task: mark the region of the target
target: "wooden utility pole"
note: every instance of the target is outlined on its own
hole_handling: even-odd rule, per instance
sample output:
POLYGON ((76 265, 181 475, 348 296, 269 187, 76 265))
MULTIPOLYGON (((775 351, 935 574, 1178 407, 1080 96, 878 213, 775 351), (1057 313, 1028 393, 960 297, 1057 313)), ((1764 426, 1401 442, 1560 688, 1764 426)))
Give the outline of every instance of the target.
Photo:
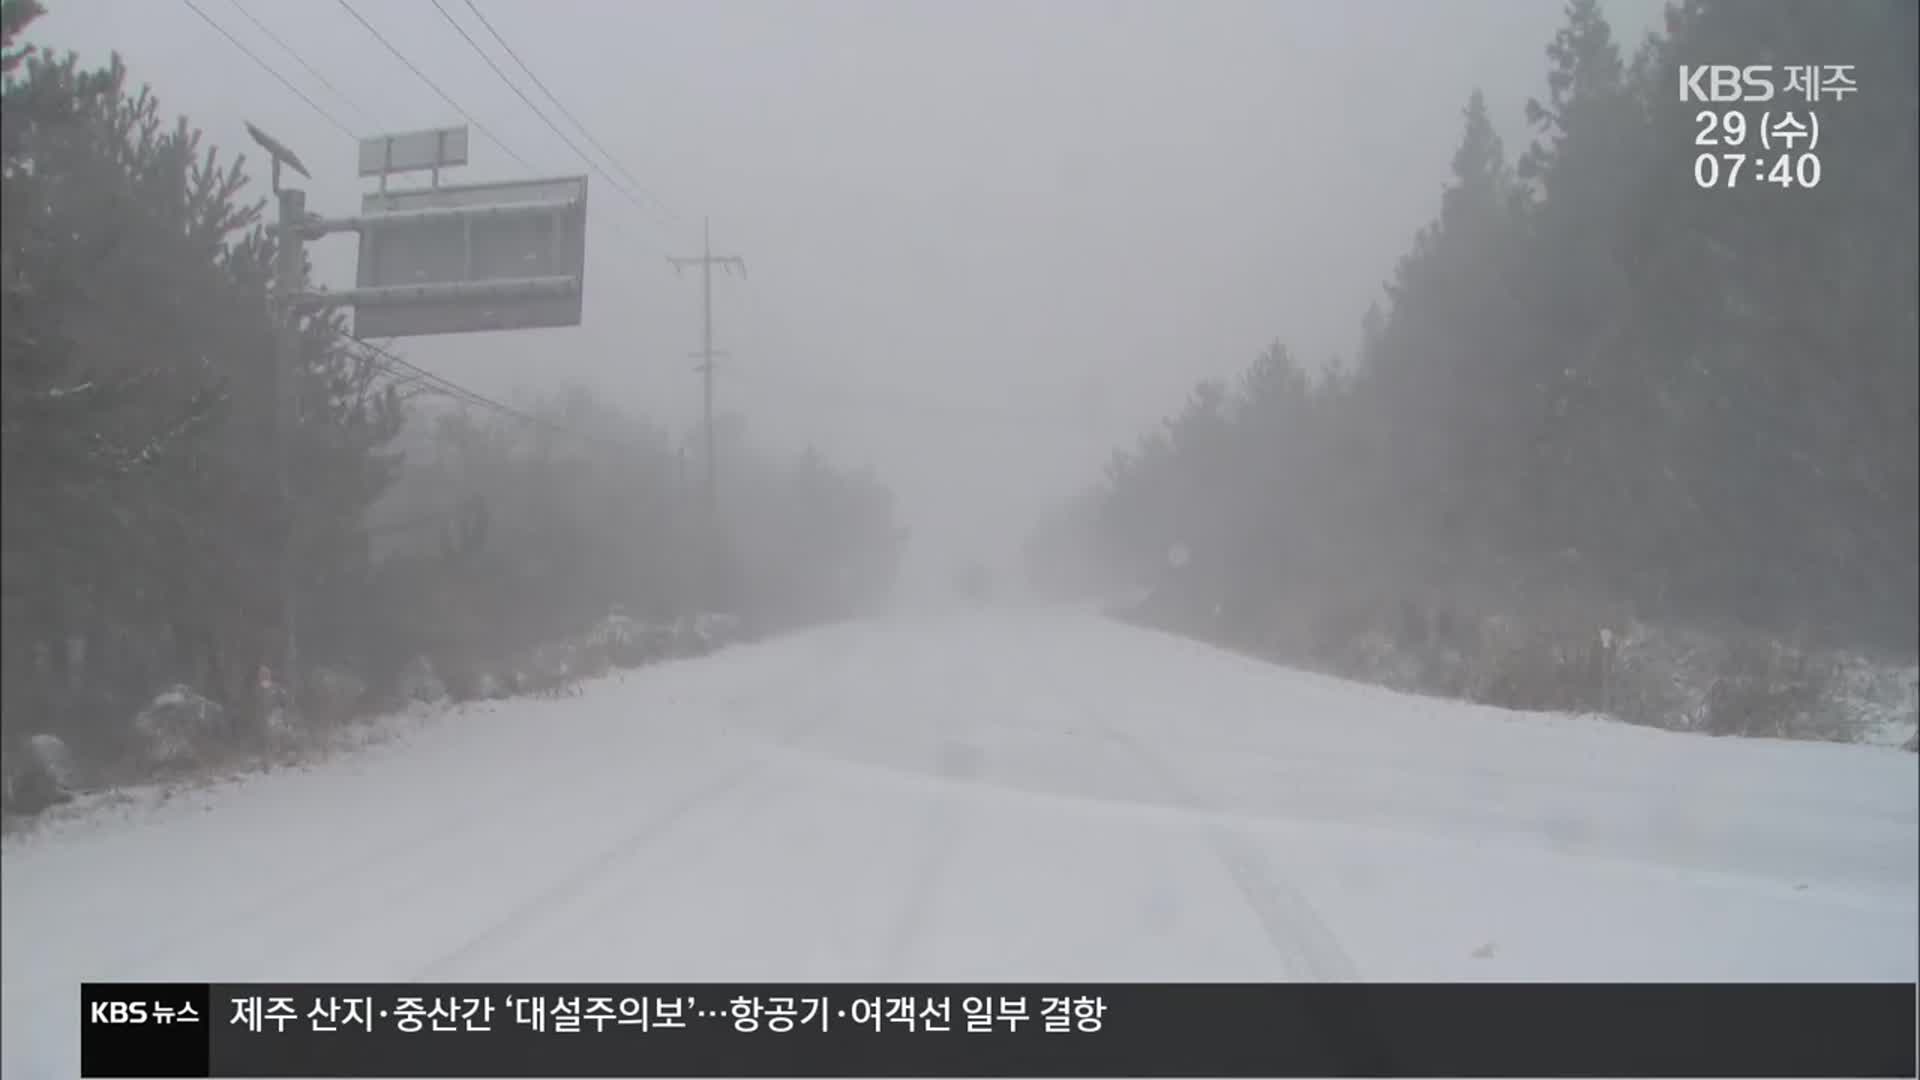
POLYGON ((710 223, 703 218, 703 252, 700 256, 679 257, 669 256, 668 260, 678 272, 688 266, 699 265, 702 274, 703 324, 702 349, 692 356, 700 361, 696 369, 703 377, 704 407, 705 491, 709 515, 717 509, 717 466, 714 427, 714 360, 721 355, 713 347, 712 270, 718 264, 730 273, 737 269, 744 278, 747 271, 743 257, 735 255, 714 255, 711 249, 710 223))
POLYGON ((703 378, 703 429, 705 481, 703 522, 704 534, 699 545, 704 554, 701 585, 702 599, 711 605, 722 599, 722 586, 718 553, 721 548, 717 491, 717 452, 715 432, 714 392, 715 360, 722 355, 713 345, 712 270, 718 264, 730 273, 736 269, 745 277, 746 267, 743 257, 735 255, 715 255, 711 248, 710 223, 703 218, 703 250, 700 256, 668 257, 677 273, 687 266, 698 265, 702 274, 703 326, 702 348, 692 356, 699 361, 697 368, 703 378))

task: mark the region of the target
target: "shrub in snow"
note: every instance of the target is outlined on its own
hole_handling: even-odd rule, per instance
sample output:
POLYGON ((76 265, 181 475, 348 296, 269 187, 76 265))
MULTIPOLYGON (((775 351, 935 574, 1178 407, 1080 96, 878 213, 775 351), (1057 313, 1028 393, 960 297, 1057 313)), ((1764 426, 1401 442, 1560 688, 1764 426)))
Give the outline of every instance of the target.
POLYGON ((719 613, 708 613, 697 616, 695 621, 696 627, 711 647, 719 647, 740 642, 744 637, 743 621, 735 615, 719 613))
POLYGON ((471 698, 477 700, 496 700, 508 697, 512 692, 507 680, 492 671, 482 669, 475 672, 471 688, 471 698))
POLYGON ((610 656, 613 649, 606 637, 593 630, 574 640, 564 643, 569 676, 574 679, 585 679, 596 678, 607 673, 612 666, 610 656))
POLYGON ((1920 670, 1910 663, 1898 664, 1858 655, 1839 655, 1832 659, 1830 685, 1821 705, 1821 712, 1839 719, 1863 741, 1886 746, 1903 746, 1920 726, 1920 670))
POLYGON ((402 703, 418 702, 428 704, 437 704, 449 698, 447 687, 438 676, 430 660, 424 656, 418 656, 408 663, 399 674, 396 685, 396 694, 402 703))
POLYGON ((220 705, 182 685, 175 685, 160 694, 134 718, 133 727, 144 743, 144 757, 152 766, 172 766, 197 762, 227 730, 226 715, 220 705))
MULTIPOLYGON (((1910 752, 1920 752, 1920 701, 1915 700, 1920 697, 1920 684, 1910 683, 1912 689, 1904 714, 1898 722, 1900 728, 1903 728, 1911 733, 1903 747, 1910 752)), ((1882 731, 1887 728, 1883 724, 1882 731)))
POLYGON ((1611 678, 1607 687, 1607 712, 1614 717, 1632 723, 1674 730, 1691 730, 1705 714, 1707 694, 1726 649, 1725 645, 1703 632, 1633 624, 1618 638, 1611 678))
POLYGON ((1459 698, 1516 710, 1590 712, 1607 708, 1619 639, 1604 627, 1560 620, 1503 616, 1477 618, 1444 606, 1430 606, 1411 599, 1387 606, 1337 605, 1318 611, 1302 628, 1270 638, 1274 654, 1302 657, 1333 673, 1405 691, 1459 698))
POLYGON ((1702 727, 1708 734, 1851 741, 1854 734, 1844 720, 1828 715, 1823 721, 1819 707, 1832 675, 1820 661, 1769 642, 1743 642, 1730 649, 1708 693, 1702 727))
POLYGON ((1912 730, 1915 699, 1913 667, 1872 662, 1858 657, 1799 650, 1773 640, 1723 631, 1629 623, 1601 659, 1602 711, 1630 723, 1715 734, 1843 741, 1866 739, 1888 746, 1900 744, 1912 730))
POLYGON ((29 815, 68 801, 82 787, 73 755, 63 740, 51 734, 36 734, 0 760, 0 809, 13 814, 29 815))
POLYGON ((1473 699, 1482 703, 1515 710, 1550 710, 1560 707, 1560 663, 1550 643, 1526 636, 1496 645, 1481 657, 1472 695, 1473 699))
POLYGON ((1535 711, 1589 712, 1604 709, 1616 645, 1610 631, 1557 625, 1548 621, 1502 617, 1488 620, 1480 638, 1486 643, 1473 684, 1473 700, 1506 708, 1535 711))
POLYGON ((618 647, 627 645, 639 638, 643 624, 630 617, 616 612, 602 619, 582 636, 583 642, 612 651, 618 647))
POLYGON ((1383 631, 1365 631, 1336 646, 1322 642, 1322 661, 1330 664, 1333 671, 1343 676, 1409 692, 1423 690, 1419 662, 1399 647, 1390 634, 1383 631))
POLYGON ((634 668, 659 659, 665 655, 666 649, 657 644, 657 628, 650 627, 624 615, 614 615, 605 620, 588 635, 602 651, 609 664, 622 668, 634 668))
POLYGON ((10 814, 31 815, 71 799, 71 794, 59 784, 29 751, 8 755, 0 769, 0 809, 10 814))
POLYGON ((696 616, 684 616, 675 625, 673 629, 672 647, 674 655, 682 657, 695 657, 704 655, 713 650, 713 644, 696 616))
POLYGON ((28 740, 28 756, 61 792, 72 792, 80 790, 83 786, 74 756, 64 740, 53 734, 42 733, 34 735, 28 740))
POLYGON ((643 628, 638 643, 638 647, 646 662, 657 662, 671 658, 675 653, 678 636, 677 628, 672 624, 650 623, 643 628))
POLYGON ((534 668, 531 650, 516 654, 507 661, 503 673, 503 678, 511 694, 531 693, 537 682, 534 673, 534 668))
POLYGON ((313 669, 308 677, 304 704, 309 715, 322 724, 336 725, 350 720, 357 715, 368 691, 367 684, 351 671, 334 667, 320 666, 313 669))
MULTIPOLYGON (((1369 631, 1364 617, 1357 609, 1344 607, 1327 607, 1312 615, 1307 635, 1309 656, 1317 665, 1342 674, 1360 674, 1360 668, 1379 651, 1380 641, 1362 643, 1361 638, 1369 631)), ((1156 612, 1163 608, 1157 593, 1149 608, 1156 612)), ((1390 638, 1383 643, 1391 647, 1390 638)))
POLYGON ((273 694, 263 719, 264 735, 269 746, 279 749, 294 747, 300 742, 305 726, 303 715, 286 694, 273 694))
POLYGON ((456 660, 443 664, 439 669, 451 700, 463 703, 483 698, 482 683, 485 673, 478 664, 456 660))
POLYGON ((517 655, 510 666, 510 677, 514 692, 524 694, 550 694, 568 689, 579 677, 578 648, 573 643, 561 642, 542 645, 517 655))
POLYGON ((582 639, 583 657, 587 670, 602 674, 608 667, 635 668, 669 659, 677 654, 679 635, 675 626, 645 623, 622 616, 614 616, 591 631, 582 639))
POLYGON ((516 692, 516 673, 526 658, 520 655, 495 663, 463 662, 450 663, 444 677, 451 699, 460 702, 500 700, 512 697, 516 692))
POLYGON ((535 671, 549 685, 568 683, 580 677, 583 664, 579 646, 575 642, 562 641, 543 644, 533 651, 533 663, 535 671))
POLYGON ((1421 650, 1416 657, 1421 685, 1428 692, 1451 698, 1473 700, 1477 692, 1478 654, 1445 644, 1432 644, 1421 650))

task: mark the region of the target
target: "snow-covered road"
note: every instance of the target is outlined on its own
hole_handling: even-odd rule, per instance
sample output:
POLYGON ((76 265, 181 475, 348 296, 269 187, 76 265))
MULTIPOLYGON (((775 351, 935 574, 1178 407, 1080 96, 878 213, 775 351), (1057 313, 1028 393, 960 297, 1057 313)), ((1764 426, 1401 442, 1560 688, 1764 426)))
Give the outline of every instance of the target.
POLYGON ((1915 980, 1918 777, 1913 756, 1886 749, 1701 738, 1407 697, 1283 669, 1085 615, 975 612, 844 624, 589 684, 582 698, 471 707, 359 754, 57 828, 9 845, 3 861, 5 1075, 74 1075, 80 980, 1212 979, 1915 980))

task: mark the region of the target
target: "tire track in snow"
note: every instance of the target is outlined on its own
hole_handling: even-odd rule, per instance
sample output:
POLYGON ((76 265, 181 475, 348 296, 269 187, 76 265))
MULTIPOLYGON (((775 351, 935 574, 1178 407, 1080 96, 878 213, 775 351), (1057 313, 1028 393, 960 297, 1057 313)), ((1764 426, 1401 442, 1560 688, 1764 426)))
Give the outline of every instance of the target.
MULTIPOLYGON (((1359 982, 1357 967, 1307 898, 1292 886, 1244 836, 1229 826, 1199 817, 1195 827, 1200 830, 1261 925, 1270 947, 1280 957, 1289 975, 1325 982, 1359 982)), ((1176 801, 1188 809, 1205 815, 1214 811, 1184 782, 1162 756, 1127 734, 1106 725, 1106 737, 1131 751, 1176 801)))
MULTIPOLYGON (((557 926, 565 930, 604 920, 608 911, 631 911, 634 894, 648 890, 676 875, 684 876, 705 865, 727 850, 724 844, 707 844, 660 855, 647 865, 648 875, 636 874, 606 890, 594 886, 619 864, 607 866, 604 872, 592 875, 568 896, 559 897, 541 913, 543 918, 525 920, 514 933, 494 933, 488 946, 537 947, 545 930, 557 926)), ((767 807, 783 789, 776 783, 749 786, 748 796, 727 801, 728 813, 710 826, 710 834, 728 838, 767 813, 767 807)), ((409 978, 416 982, 448 977, 458 965, 448 953, 432 962, 431 967, 409 978)), ((476 936, 456 949, 471 956, 479 954, 476 936)), ((475 981, 476 975, 457 974, 454 981, 475 981)), ((495 931, 497 922, 481 933, 495 931)), ((668 840, 665 833, 655 841, 668 840)))
MULTIPOLYGON (((904 980, 913 947, 922 935, 945 867, 955 847, 960 794, 950 788, 929 796, 931 803, 925 815, 924 831, 928 841, 918 849, 901 904, 889 929, 881 955, 881 980, 904 980)), ((984 753, 979 747, 942 737, 936 752, 936 769, 943 778, 962 784, 978 776, 984 770, 984 753)))
MULTIPOLYGON (((1162 754, 1110 723, 1098 722, 1092 709, 1083 705, 1077 709, 1096 736, 1124 748, 1143 766, 1204 837, 1258 921, 1269 944, 1291 977, 1330 982, 1360 981, 1355 964, 1313 906, 1239 830, 1219 820, 1223 815, 1186 783, 1162 754)), ((1052 650, 1030 649, 1027 667, 1036 680, 1057 681, 1059 672, 1085 671, 1073 655, 1041 655, 1052 650)), ((1063 695, 1068 702, 1077 697, 1070 689, 1063 695)))
MULTIPOLYGON (((274 888, 247 901, 238 911, 204 923, 139 952, 128 966, 132 978, 184 953, 192 953, 210 940, 280 921, 299 911, 325 911, 331 902, 362 895, 362 883, 370 878, 384 882, 383 896, 390 902, 395 895, 389 868, 408 866, 422 852, 460 838, 476 836, 492 826, 523 829, 527 826, 528 805, 507 800, 489 800, 491 812, 476 813, 471 801, 462 801, 458 810, 406 830, 405 839, 331 862, 324 870, 299 876, 292 884, 274 888)), ((778 742, 791 746, 820 723, 822 716, 808 715, 789 725, 778 742)), ((542 799, 534 810, 570 817, 580 813, 577 801, 542 799)), ((685 749, 683 741, 673 737, 674 727, 648 726, 666 736, 665 745, 675 752, 685 749)), ((512 704, 546 704, 549 711, 568 712, 587 703, 573 702, 512 704)), ((434 882, 430 874, 423 873, 411 879, 429 888, 434 882)), ((626 788, 627 780, 621 779, 610 790, 616 798, 626 788)), ((617 690, 627 679, 604 681, 605 690, 617 690)), ((311 925, 326 927, 339 920, 316 918, 311 925)), ((417 886, 402 894, 419 893, 417 886)), ((441 718, 453 721, 457 714, 441 718)), ((256 783, 271 777, 253 778, 256 783)))
MULTIPOLYGON (((661 812, 651 816, 576 867, 558 881, 516 905, 461 944, 430 961, 407 981, 418 982, 440 977, 480 951, 518 939, 538 924, 540 917, 588 891, 594 883, 639 854, 696 811, 729 794, 747 787, 751 780, 771 774, 766 762, 757 761, 744 767, 728 770, 718 779, 681 796, 661 812)), ((837 699, 833 699, 801 714, 803 718, 787 725, 773 743, 784 750, 793 748, 824 725, 836 712, 837 699)))
MULTIPOLYGON (((434 959, 409 980, 417 982, 445 976, 483 949, 522 940, 539 929, 539 918, 577 898, 590 896, 595 883, 635 856, 694 811, 726 793, 745 787, 751 778, 773 775, 774 752, 805 754, 800 745, 848 710, 845 694, 831 690, 810 707, 797 712, 799 719, 778 727, 771 738, 751 724, 741 737, 753 748, 755 765, 729 773, 720 781, 682 801, 671 821, 650 821, 575 869, 566 879, 516 907, 455 948, 434 959)), ((843 690, 859 656, 865 651, 852 642, 835 640, 828 663, 814 665, 811 674, 818 675, 820 667, 838 671, 840 677, 827 685, 843 690)), ((735 821, 746 822, 762 811, 778 789, 766 784, 740 806, 735 821)), ((616 888, 595 907, 604 907, 629 894, 630 889, 616 888)), ((704 852, 679 869, 680 874, 705 862, 704 852)), ((753 699, 751 694, 731 696, 727 703, 737 706, 753 699)), ((770 678, 755 687, 762 692, 779 680, 770 678)))
MULTIPOLYGON (((472 822, 471 808, 463 805, 459 811, 407 831, 406 839, 377 847, 328 864, 324 869, 296 877, 292 882, 253 896, 234 911, 225 912, 222 917, 201 921, 183 932, 171 935, 144 949, 130 959, 128 966, 135 974, 213 937, 256 925, 263 920, 284 913, 290 904, 308 905, 318 893, 351 891, 341 888, 341 881, 360 879, 376 868, 400 861, 452 829, 472 822)), ((271 772, 247 778, 251 784, 271 780, 271 772)))
MULTIPOLYGON (((934 708, 935 770, 950 786, 930 796, 922 829, 927 841, 918 849, 901 900, 883 943, 879 961, 879 979, 896 981, 906 978, 914 947, 923 935, 938 891, 943 871, 956 847, 956 828, 961 802, 960 788, 984 773, 985 751, 960 737, 944 701, 934 708)), ((921 651, 922 685, 935 685, 946 657, 927 651, 921 651)))
POLYGON ((694 812, 735 791, 766 771, 763 767, 751 766, 726 772, 721 777, 680 797, 661 812, 652 815, 552 884, 510 908, 507 913, 458 946, 431 961, 407 981, 418 982, 439 977, 479 951, 519 937, 544 914, 585 891, 596 880, 631 859, 694 812))
MULTIPOLYGON (((244 931, 300 911, 326 910, 327 901, 361 893, 358 883, 391 865, 402 864, 409 857, 451 834, 469 833, 485 824, 506 821, 513 815, 505 810, 476 821, 471 804, 462 803, 457 811, 406 830, 404 839, 329 862, 323 869, 294 877, 292 882, 252 895, 235 909, 196 923, 188 930, 168 936, 115 965, 120 972, 113 977, 138 981, 181 954, 192 954, 213 939, 244 931)), ((67 992, 57 985, 45 985, 6 1000, 10 1009, 17 1003, 32 1006, 67 992)), ((244 777, 247 785, 271 784, 279 778, 273 772, 265 772, 244 777)), ((453 723, 461 718, 462 710, 453 710, 439 720, 453 723)), ((324 770, 303 771, 302 780, 312 782, 324 770)), ((208 806, 216 812, 233 812, 229 806, 208 806)), ((326 925, 322 918, 315 925, 326 925)))
POLYGON ((354 860, 323 880, 308 880, 305 890, 277 890, 278 902, 251 906, 249 917, 224 922, 143 956, 128 977, 138 979, 145 972, 210 941, 231 939, 250 931, 258 941, 251 953, 281 962, 325 948, 333 939, 352 936, 360 924, 354 918, 371 919, 445 885, 445 858, 485 858, 496 849, 492 837, 525 833, 539 835, 583 817, 607 814, 622 801, 630 801, 633 790, 629 779, 617 776, 584 791, 573 789, 566 798, 550 798, 530 804, 510 799, 495 799, 485 812, 475 813, 471 803, 433 829, 407 827, 408 840, 360 860, 354 860), (291 947, 268 952, 274 942, 289 938, 291 947), (369 898, 370 886, 379 895, 369 898))
MULTIPOLYGON (((369 893, 365 880, 344 882, 318 900, 331 906, 330 916, 309 918, 299 938, 272 959, 282 966, 319 952, 323 955, 335 941, 352 942, 363 926, 397 912, 417 911, 449 896, 448 866, 494 865, 497 873, 511 877, 516 868, 499 864, 500 836, 545 836, 563 832, 581 821, 618 822, 625 812, 637 810, 646 815, 621 838, 646 830, 649 824, 681 814, 706 801, 705 792, 730 778, 744 782, 754 768, 722 770, 720 779, 664 799, 659 791, 637 803, 632 779, 612 774, 600 784, 528 807, 506 800, 503 812, 487 815, 450 837, 443 837, 441 846, 399 875, 379 879, 377 892, 367 904, 369 893), (344 911, 337 905, 343 897, 353 897, 362 906, 344 911)), ((320 910, 313 901, 297 910, 320 910)), ((465 902, 472 891, 453 893, 465 902)))

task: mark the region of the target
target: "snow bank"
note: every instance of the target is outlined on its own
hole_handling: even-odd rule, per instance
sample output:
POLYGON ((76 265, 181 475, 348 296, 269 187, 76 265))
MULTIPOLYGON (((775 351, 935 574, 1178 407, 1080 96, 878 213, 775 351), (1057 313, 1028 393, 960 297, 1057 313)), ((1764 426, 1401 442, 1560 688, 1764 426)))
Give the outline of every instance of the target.
POLYGON ((729 614, 701 613, 667 624, 643 622, 616 611, 576 636, 529 649, 496 666, 454 667, 445 678, 427 656, 414 657, 397 675, 386 713, 367 714, 371 691, 365 679, 346 669, 321 664, 308 672, 304 711, 293 708, 283 688, 269 682, 260 686, 268 705, 260 731, 238 732, 223 706, 181 684, 162 690, 131 722, 137 748, 134 771, 101 798, 74 798, 85 790, 73 755, 53 735, 38 736, 7 753, 3 771, 5 810, 18 824, 57 806, 65 817, 83 816, 92 809, 163 802, 184 786, 222 783, 256 771, 311 762, 380 743, 445 714, 455 700, 467 703, 498 701, 517 696, 545 697, 578 695, 582 683, 618 668, 634 668, 679 657, 703 656, 749 636, 744 620, 729 614))

